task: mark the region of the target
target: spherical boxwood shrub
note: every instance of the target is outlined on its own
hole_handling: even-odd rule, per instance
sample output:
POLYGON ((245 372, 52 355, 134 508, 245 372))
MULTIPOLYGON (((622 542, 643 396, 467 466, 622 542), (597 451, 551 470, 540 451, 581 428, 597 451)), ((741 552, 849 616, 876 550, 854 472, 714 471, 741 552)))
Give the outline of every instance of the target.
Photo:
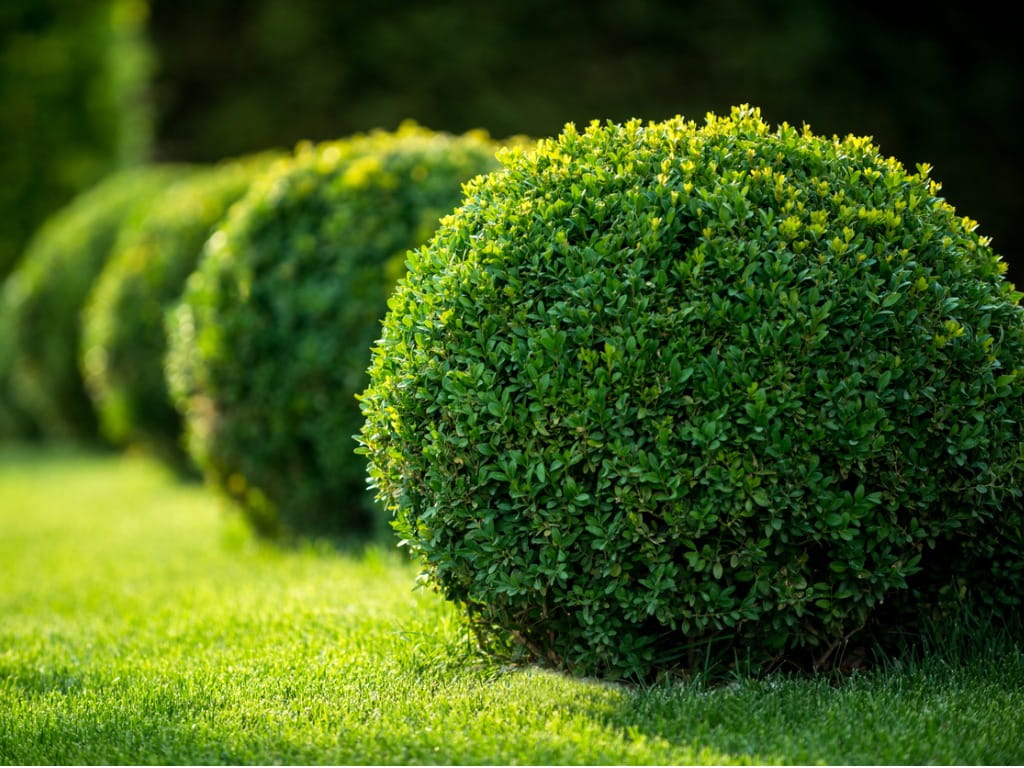
POLYGON ((165 339, 164 313, 180 296, 186 279, 195 267, 204 243, 230 206, 244 194, 256 174, 265 169, 276 156, 269 154, 224 163, 195 173, 178 182, 140 211, 122 228, 111 255, 93 287, 83 315, 81 362, 83 377, 98 414, 103 435, 114 444, 142 444, 178 466, 186 461, 180 442, 181 418, 169 399, 164 376, 165 339))
POLYGON ((987 241, 940 196, 925 167, 913 176, 862 138, 828 139, 784 125, 773 131, 754 109, 743 107, 699 126, 680 118, 653 124, 598 125, 499 156, 507 170, 470 184, 464 204, 410 260, 409 273, 398 285, 373 356, 362 435, 373 481, 407 545, 425 561, 426 579, 466 609, 486 647, 528 654, 582 673, 647 677, 684 662, 694 649, 728 648, 755 661, 783 655, 825 661, 861 628, 877 628, 981 587, 992 603, 1011 604, 1024 588, 1021 499, 1024 345, 1022 309, 987 241))
POLYGON ((34 236, 14 272, 7 278, 2 296, 3 333, 11 334, 8 353, 9 385, 17 407, 37 424, 44 436, 63 439, 92 440, 97 437, 97 422, 79 373, 79 317, 92 284, 105 263, 123 221, 187 171, 177 166, 146 166, 113 174, 54 214, 34 236))
POLYGON ((257 530, 270 536, 343 535, 373 530, 372 499, 366 491, 365 461, 354 454, 361 417, 354 395, 365 386, 370 347, 379 333, 389 291, 403 270, 406 250, 425 241, 461 198, 461 185, 474 175, 495 168, 494 145, 482 135, 448 136, 409 124, 395 133, 379 132, 335 142, 300 146, 293 158, 274 167, 254 184, 208 243, 196 272, 189 279, 180 307, 169 316, 168 380, 177 405, 185 416, 189 452, 214 486, 238 502, 257 530))

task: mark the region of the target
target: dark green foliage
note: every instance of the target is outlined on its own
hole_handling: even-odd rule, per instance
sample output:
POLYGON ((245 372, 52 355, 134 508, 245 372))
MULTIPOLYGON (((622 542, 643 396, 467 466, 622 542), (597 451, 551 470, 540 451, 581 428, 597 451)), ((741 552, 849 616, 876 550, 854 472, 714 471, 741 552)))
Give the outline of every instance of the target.
POLYGON ((911 164, 925 159, 942 169, 945 193, 981 221, 1010 266, 1012 279, 1024 284, 1024 241, 1017 223, 1024 199, 1018 176, 1024 157, 1018 127, 1024 81, 1024 51, 1009 9, 991 4, 981 11, 956 0, 934 0, 922 14, 917 7, 804 0, 681 2, 677 0, 522 0, 344 3, 315 0, 153 0, 152 36, 162 62, 156 84, 161 100, 159 136, 162 156, 212 160, 303 138, 328 138, 410 117, 445 131, 483 125, 496 135, 518 132, 547 137, 571 120, 649 118, 723 110, 741 100, 756 99, 772 121, 808 121, 824 133, 851 131, 872 136, 891 153, 911 164))
POLYGON ((662 123, 572 127, 532 151, 498 155, 508 170, 470 185, 464 204, 413 257, 392 298, 363 399, 365 445, 373 482, 412 551, 424 559, 428 581, 466 608, 486 646, 522 651, 579 672, 645 677, 686 661, 687 654, 710 644, 758 661, 794 652, 822 663, 860 629, 913 631, 914 616, 969 598, 1012 613, 1024 588, 1021 495, 1024 406, 1024 317, 1002 263, 970 220, 958 217, 923 168, 914 176, 862 138, 827 139, 783 125, 773 132, 756 111, 743 106, 700 127, 678 118, 662 123))
POLYGON ((37 437, 38 433, 33 422, 15 402, 12 385, 10 380, 13 355, 14 334, 10 332, 11 320, 8 305, 0 292, 0 442, 19 440, 26 440, 37 437))
POLYGON ((121 171, 82 194, 48 220, 34 236, 16 269, 9 275, 4 286, 0 317, 5 318, 0 333, 10 335, 0 346, 7 348, 8 384, 15 406, 30 417, 46 437, 92 441, 97 435, 96 416, 85 391, 78 367, 80 315, 93 282, 104 266, 123 221, 185 173, 184 168, 155 166, 121 171))
POLYGON ((82 320, 82 374, 97 411, 103 435, 114 444, 142 444, 176 464, 186 460, 180 443, 181 419, 171 402, 164 379, 165 336, 164 313, 180 296, 186 279, 196 266, 202 246, 232 204, 244 194, 256 173, 266 168, 273 156, 269 155, 241 161, 227 162, 179 181, 133 217, 122 229, 112 253, 91 292, 82 320))
POLYGON ((177 406, 185 416, 190 454, 214 486, 236 500, 258 530, 267 535, 340 535, 367 531, 372 525, 372 503, 365 491, 365 462, 353 454, 361 417, 353 396, 365 386, 370 347, 377 336, 390 289, 402 272, 405 251, 426 241, 442 216, 460 200, 462 182, 496 166, 493 143, 479 135, 452 137, 409 125, 394 134, 379 132, 337 142, 300 146, 293 160, 279 163, 255 183, 207 244, 196 272, 189 278, 181 305, 169 318, 168 380, 177 406))
POLYGON ((143 34, 149 3, 145 0, 4 0, 0 5, 0 147, 0 175, 5 181, 0 187, 0 280, 13 267, 28 239, 47 216, 112 170, 139 162, 147 155, 151 137, 151 116, 144 97, 150 74, 150 50, 143 34))

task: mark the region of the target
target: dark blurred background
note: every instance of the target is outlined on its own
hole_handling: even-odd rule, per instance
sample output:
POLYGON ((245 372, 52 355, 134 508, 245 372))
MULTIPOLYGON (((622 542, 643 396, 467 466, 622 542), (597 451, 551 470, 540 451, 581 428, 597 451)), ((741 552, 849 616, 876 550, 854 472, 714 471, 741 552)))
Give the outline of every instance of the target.
MULTIPOLYGON (((392 128, 408 117, 437 130, 484 128, 496 136, 556 134, 567 121, 663 119, 678 113, 701 122, 706 111, 724 112, 742 101, 759 106, 768 122, 809 123, 816 133, 872 135, 883 152, 908 164, 930 162, 947 198, 961 214, 975 217, 1011 266, 1011 279, 1024 283, 1024 239, 1015 226, 1022 198, 1016 175, 1022 166, 1022 47, 1007 4, 938 1, 927 4, 809 0, 420 0, 151 0, 145 31, 152 55, 149 82, 150 157, 161 160, 208 161, 274 146, 289 147, 301 139, 326 139, 376 127, 392 128)), ((64 7, 64 13, 83 4, 69 0, 2 0, 64 7)))

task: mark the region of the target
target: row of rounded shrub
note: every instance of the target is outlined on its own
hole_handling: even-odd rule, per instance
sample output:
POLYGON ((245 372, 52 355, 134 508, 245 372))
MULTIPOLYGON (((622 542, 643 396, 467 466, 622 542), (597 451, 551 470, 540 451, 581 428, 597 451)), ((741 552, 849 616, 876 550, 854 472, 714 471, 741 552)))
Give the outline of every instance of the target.
POLYGON ((270 153, 213 167, 147 167, 113 176, 52 218, 38 234, 5 286, 0 311, 0 384, 7 390, 0 425, 10 433, 31 428, 53 438, 91 440, 99 433, 116 445, 144 445, 180 465, 188 463, 180 443, 184 414, 190 455, 212 484, 236 500, 263 533, 343 533, 371 528, 364 462, 353 453, 361 418, 353 395, 365 385, 369 355, 393 283, 402 272, 405 251, 423 242, 461 197, 461 185, 471 177, 496 167, 494 142, 481 132, 452 137, 410 124, 393 133, 379 132, 316 145, 301 144, 293 154, 270 153), (169 346, 164 317, 186 289, 185 302, 170 314, 169 376, 179 409, 172 404, 163 373, 169 346))
MULTIPOLYGON (((601 125, 499 152, 481 136, 445 137, 414 129, 307 147, 260 174, 209 237, 180 301, 168 314, 167 378, 187 425, 189 451, 214 484, 236 499, 263 533, 365 530, 373 516, 359 500, 367 470, 351 451, 358 431, 379 503, 436 588, 465 609, 483 645, 584 673, 646 678, 677 667, 707 648, 766 661, 793 654, 832 664, 848 642, 919 630, 921 622, 970 601, 1004 617, 1018 611, 1024 580, 1024 518, 1020 490, 1024 456, 1024 311, 988 241, 944 200, 923 166, 914 175, 862 137, 829 138, 763 122, 757 110, 742 106, 701 126, 684 120, 601 125)), ((113 426, 158 411, 106 382, 130 379, 142 364, 121 362, 113 338, 141 336, 144 321, 100 321, 104 306, 140 307, 130 280, 102 275, 88 305, 82 365, 113 426)), ((155 263, 138 225, 117 239, 137 242, 109 263, 155 263)))

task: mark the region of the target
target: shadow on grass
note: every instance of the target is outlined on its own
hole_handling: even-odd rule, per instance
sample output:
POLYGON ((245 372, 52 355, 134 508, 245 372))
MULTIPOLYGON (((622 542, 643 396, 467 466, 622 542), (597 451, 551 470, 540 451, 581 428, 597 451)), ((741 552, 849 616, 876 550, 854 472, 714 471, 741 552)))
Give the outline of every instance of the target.
POLYGON ((845 675, 775 674, 758 679, 749 676, 714 686, 700 683, 656 686, 632 692, 608 722, 624 730, 635 729, 649 738, 671 740, 683 734, 727 755, 778 756, 784 763, 871 764, 1021 764, 1024 760, 1024 720, 1018 715, 1024 705, 1024 645, 1015 630, 981 624, 972 626, 979 633, 968 639, 956 630, 945 637, 935 637, 902 659, 880 659, 872 669, 845 675))
POLYGON ((572 678, 534 668, 476 674, 443 669, 414 680, 397 669, 391 679, 362 670, 338 671, 315 696, 294 693, 283 683, 249 669, 232 692, 218 689, 212 676, 103 681, 58 669, 48 673, 0 668, 0 692, 13 681, 20 696, 33 700, 24 712, 0 716, 0 757, 17 763, 326 764, 687 764, 812 764, 1020 764, 1024 758, 1024 725, 1018 715, 1024 705, 1024 653, 1018 648, 1001 658, 986 656, 958 665, 937 657, 856 674, 840 683, 821 677, 774 675, 762 680, 747 678, 713 686, 700 683, 663 684, 641 689, 572 678))

